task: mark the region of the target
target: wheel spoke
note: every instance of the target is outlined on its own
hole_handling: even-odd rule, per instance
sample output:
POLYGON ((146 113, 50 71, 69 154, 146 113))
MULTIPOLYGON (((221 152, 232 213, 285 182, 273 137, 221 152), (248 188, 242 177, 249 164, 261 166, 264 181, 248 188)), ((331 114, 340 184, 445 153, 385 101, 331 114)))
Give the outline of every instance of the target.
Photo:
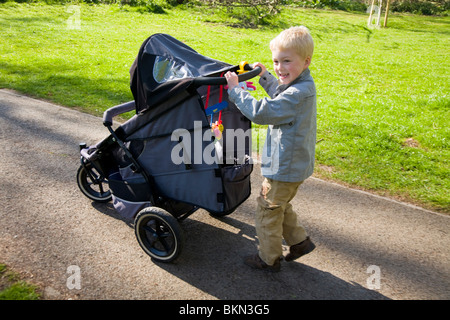
POLYGON ((167 252, 170 252, 168 251, 172 248, 171 247, 167 242, 165 238, 168 236, 159 238, 159 241, 167 252))
POLYGON ((166 229, 165 224, 160 221, 156 221, 156 231, 159 243, 160 243, 168 253, 171 248, 170 244, 165 240, 169 237, 170 237, 170 232, 164 230, 166 229))
POLYGON ((99 190, 102 195, 104 193, 103 184, 101 181, 99 184, 99 190))
POLYGON ((171 248, 171 244, 167 240, 172 234, 164 229, 166 229, 165 224, 158 220, 152 220, 146 225, 142 227, 149 235, 148 239, 152 247, 158 250, 157 247, 163 248, 164 252, 166 253, 170 252, 171 248))
POLYGON ((152 227, 148 225, 146 225, 142 228, 147 232, 150 233, 152 237, 157 238, 158 236, 157 232, 152 227))

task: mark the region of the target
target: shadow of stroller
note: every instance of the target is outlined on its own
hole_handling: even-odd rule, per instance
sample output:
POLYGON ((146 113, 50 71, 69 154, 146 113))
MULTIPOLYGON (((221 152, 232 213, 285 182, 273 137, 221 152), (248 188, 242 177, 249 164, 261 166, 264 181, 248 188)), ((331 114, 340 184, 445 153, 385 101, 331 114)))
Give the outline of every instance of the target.
POLYGON ((219 299, 246 300, 326 300, 330 299, 343 300, 349 299, 366 300, 384 300, 388 298, 376 291, 370 290, 354 282, 350 283, 328 273, 298 262, 283 262, 281 272, 273 273, 252 269, 243 264, 243 258, 247 255, 256 253, 257 243, 253 226, 228 216, 219 219, 214 223, 205 223, 209 219, 195 220, 187 220, 183 224, 187 241, 182 255, 172 264, 157 263, 160 267, 197 288, 219 299))
MULTIPOLYGON (((172 263, 153 262, 161 268, 193 286, 219 299, 238 300, 375 300, 389 299, 376 291, 370 290, 354 282, 350 283, 339 278, 329 273, 295 261, 289 263, 283 262, 281 272, 277 273, 270 273, 258 270, 254 270, 244 265, 243 258, 247 255, 255 253, 257 248, 257 241, 254 226, 230 216, 219 218, 212 217, 205 210, 199 210, 189 219, 182 222, 181 226, 185 236, 185 243, 182 254, 172 263)), ((93 207, 100 212, 123 222, 133 229, 133 222, 125 220, 115 211, 111 203, 102 204, 92 203, 93 207)))
POLYGON ((105 203, 92 202, 92 207, 96 209, 98 211, 112 218, 123 221, 126 225, 133 229, 134 229, 134 221, 126 219, 119 214, 114 208, 112 203, 111 202, 105 203))

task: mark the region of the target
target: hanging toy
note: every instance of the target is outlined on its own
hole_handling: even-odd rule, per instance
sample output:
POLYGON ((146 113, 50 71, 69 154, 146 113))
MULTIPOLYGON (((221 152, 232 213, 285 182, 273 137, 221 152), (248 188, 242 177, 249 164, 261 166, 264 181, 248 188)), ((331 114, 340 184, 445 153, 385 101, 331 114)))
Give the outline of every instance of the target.
POLYGON ((244 90, 251 91, 255 91, 256 89, 256 88, 253 84, 253 82, 246 81, 244 82, 239 82, 239 86, 244 90))
POLYGON ((228 107, 228 103, 227 101, 223 101, 221 102, 216 104, 212 106, 207 107, 205 110, 206 115, 208 116, 213 115, 213 114, 218 112, 228 107))
POLYGON ((222 133, 224 129, 223 125, 222 125, 221 121, 216 121, 216 122, 212 124, 211 129, 212 133, 213 132, 216 139, 219 140, 222 138, 222 133))

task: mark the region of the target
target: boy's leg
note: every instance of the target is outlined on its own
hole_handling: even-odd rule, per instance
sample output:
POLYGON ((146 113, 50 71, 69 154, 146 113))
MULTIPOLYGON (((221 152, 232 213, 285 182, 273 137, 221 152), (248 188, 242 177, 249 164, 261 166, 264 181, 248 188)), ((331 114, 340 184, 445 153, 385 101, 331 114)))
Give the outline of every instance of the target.
POLYGON ((277 181, 265 178, 262 185, 260 196, 257 198, 258 206, 255 219, 256 232, 259 240, 259 257, 268 265, 273 265, 282 255, 282 246, 283 228, 284 214, 289 201, 294 197, 301 182, 295 183, 290 183, 277 181))
POLYGON ((285 212, 285 218, 283 224, 283 236, 286 242, 290 246, 289 252, 285 257, 285 261, 292 261, 297 259, 304 255, 309 253, 314 250, 315 246, 308 236, 305 230, 302 226, 298 224, 297 218, 297 214, 293 211, 291 203, 288 203, 285 212))
POLYGON ((287 245, 291 246, 299 243, 307 239, 307 233, 305 229, 298 223, 297 214, 293 209, 291 204, 287 203, 284 216, 283 227, 283 237, 285 240, 287 245))

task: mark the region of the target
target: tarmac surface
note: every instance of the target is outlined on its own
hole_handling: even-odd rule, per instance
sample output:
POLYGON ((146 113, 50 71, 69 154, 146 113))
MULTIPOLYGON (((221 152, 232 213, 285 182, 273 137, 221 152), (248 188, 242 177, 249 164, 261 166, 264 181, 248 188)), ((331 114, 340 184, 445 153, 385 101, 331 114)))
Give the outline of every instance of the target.
POLYGON ((252 196, 231 215, 219 219, 200 209, 181 224, 187 239, 181 256, 171 264, 154 263, 138 245, 133 228, 119 217, 110 204, 94 204, 79 191, 75 178, 79 163, 79 142, 94 144, 109 135, 100 118, 24 96, 9 90, 0 90, 0 258, 0 262, 8 265, 42 287, 45 299, 73 299, 232 300, 271 300, 374 299, 379 300, 450 299, 450 217, 413 206, 313 178, 307 179, 292 202, 300 220, 316 245, 316 250, 294 262, 283 262, 281 272, 275 274, 250 269, 242 263, 243 256, 256 252, 257 243, 253 218, 255 202, 262 180, 258 167, 252 173, 252 196))

